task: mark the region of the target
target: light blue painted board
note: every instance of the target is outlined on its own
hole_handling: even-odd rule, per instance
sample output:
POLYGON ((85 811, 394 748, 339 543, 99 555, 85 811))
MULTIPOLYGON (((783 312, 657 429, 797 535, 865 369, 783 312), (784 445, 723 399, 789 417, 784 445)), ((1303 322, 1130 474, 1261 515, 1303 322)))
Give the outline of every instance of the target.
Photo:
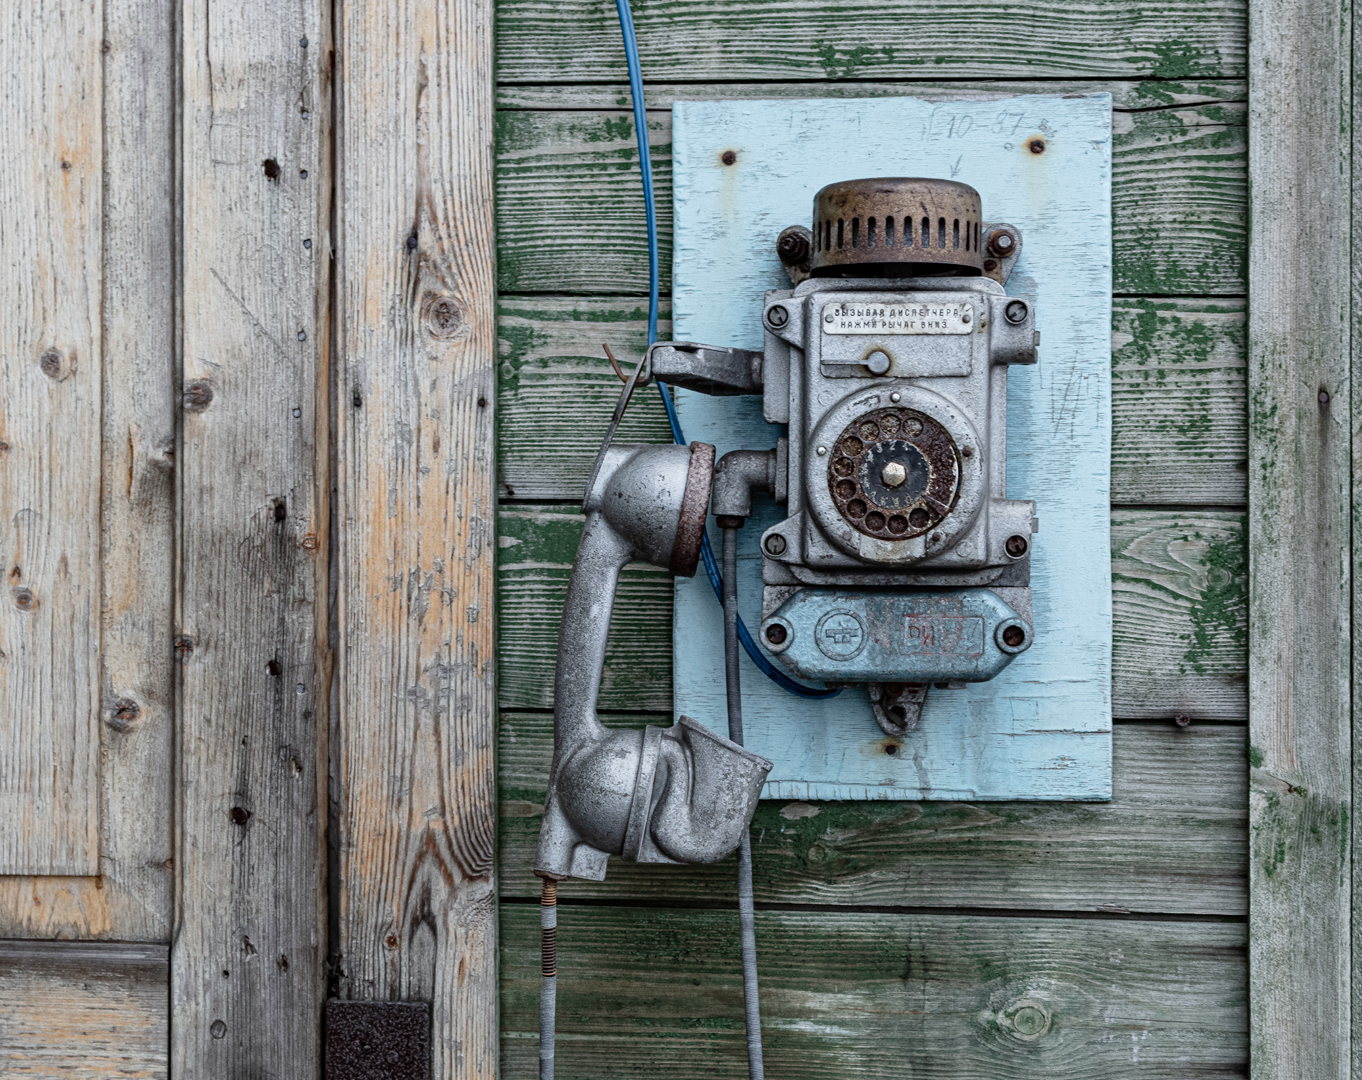
MULTIPOLYGON (((1009 221, 1024 233, 1023 251, 1007 291, 1033 300, 1042 341, 1038 366, 1009 370, 1007 484, 1011 498, 1035 498, 1041 527, 1032 553, 1036 643, 995 680, 960 690, 931 690, 922 723, 891 756, 861 687, 824 702, 799 699, 778 688, 744 658, 743 703, 747 746, 775 762, 764 796, 782 799, 1109 799, 1111 790, 1110 373, 1111 243, 1111 98, 1102 94, 943 103, 911 99, 677 102, 673 108, 674 242, 673 334, 676 339, 761 349, 759 314, 765 289, 789 286, 774 252, 774 239, 787 224, 809 224, 813 194, 827 182, 870 176, 936 176, 968 182, 982 194, 985 221, 1009 221), (1027 144, 1038 135, 1047 145, 1039 156, 1027 144), (726 149, 738 155, 732 167, 720 161, 726 149)), ((721 610, 703 573, 676 583, 675 634, 675 710, 725 731, 721 610)), ((784 431, 763 422, 758 398, 715 398, 683 391, 676 394, 686 437, 730 448, 770 448, 784 431)), ((741 532, 740 605, 749 629, 758 626, 760 610, 759 534, 784 514, 767 502, 741 532)))

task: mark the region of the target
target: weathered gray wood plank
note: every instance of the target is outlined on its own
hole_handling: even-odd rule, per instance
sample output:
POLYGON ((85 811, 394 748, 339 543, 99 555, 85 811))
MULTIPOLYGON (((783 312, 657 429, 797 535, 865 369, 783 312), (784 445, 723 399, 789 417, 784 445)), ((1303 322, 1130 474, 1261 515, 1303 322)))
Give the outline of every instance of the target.
POLYGON ((1113 715, 1124 718, 1158 718, 1182 713, 1194 718, 1242 719, 1246 712, 1245 667, 1247 656, 1247 587, 1244 515, 1226 511, 1117 511, 1112 514, 1112 575, 1114 616, 1113 715))
POLYGON ((1355 436, 1350 410, 1351 6, 1334 0, 1255 0, 1250 5, 1250 170, 1252 197, 1248 320, 1250 596, 1249 600, 1250 876, 1250 937, 1252 1076, 1259 1080, 1346 1078, 1351 1072, 1350 825, 1353 778, 1350 687, 1350 445, 1355 436))
POLYGON ((103 133, 100 77, 103 4, 96 0, 45 5, 8 4, 0 27, 0 69, 6 73, 7 90, 0 97, 0 131, 5 132, 5 163, 0 169, 0 227, 6 269, 0 278, 0 570, 5 576, 0 608, 0 874, 99 874, 100 555, 102 232, 103 133))
MULTIPOLYGON (((1232 0, 1198 4, 1168 0, 1133 5, 1113 2, 1052 4, 1042 7, 981 4, 964 7, 941 0, 864 0, 833 5, 784 5, 765 2, 717 3, 712 0, 644 0, 633 6, 645 80, 706 82, 727 79, 750 81, 912 78, 1016 78, 1020 71, 1034 78, 1149 77, 1178 80, 1236 77, 1245 69, 1245 4, 1232 0)), ((497 6, 497 74, 500 82, 559 83, 615 81, 624 69, 624 57, 613 7, 584 0, 503 0, 497 6)))
MULTIPOLYGON (((1117 301, 1113 314, 1113 501, 1117 504, 1242 505, 1246 497, 1246 417, 1244 387, 1244 304, 1238 300, 1136 300, 1117 301)), ((499 316, 500 398, 498 463, 501 495, 518 499, 579 499, 617 397, 619 384, 599 346, 608 342, 619 357, 637 357, 646 345, 646 301, 576 297, 502 297, 499 316)), ((619 435, 625 441, 665 441, 670 437, 659 396, 649 389, 632 401, 619 435)), ((661 330, 668 336, 668 306, 663 303, 661 330)))
MULTIPOLYGON (((1136 80, 1087 79, 1046 80, 1043 87, 1035 81, 1015 78, 940 81, 915 78, 893 81, 847 80, 843 81, 670 83, 647 81, 643 90, 648 109, 669 109, 675 101, 831 97, 856 98, 887 96, 908 96, 946 100, 998 98, 1030 93, 1067 94, 1112 93, 1114 111, 1120 112, 1244 102, 1247 96, 1246 80, 1240 78, 1181 81, 1140 79, 1136 80)), ((628 82, 617 81, 604 83, 536 84, 501 83, 497 88, 497 109, 566 110, 570 111, 632 109, 628 82)))
POLYGON ((338 10, 341 119, 338 445, 340 694, 337 754, 340 837, 339 995, 352 1000, 427 1000, 433 1002, 433 1076, 491 1079, 497 1072, 497 920, 495 902, 495 495, 494 486, 495 244, 492 213, 492 45, 490 0, 357 0, 338 10))
MULTIPOLYGON (((1354 259, 1351 268, 1350 406, 1352 417, 1362 416, 1362 262, 1354 259)), ((1362 611, 1362 460, 1354 443, 1351 465, 1351 578, 1353 611, 1362 611)), ((1351 906, 1352 972, 1362 973, 1362 849, 1362 822, 1355 812, 1351 818, 1351 843, 1352 901, 1351 906)), ((1362 124, 1354 123, 1351 128, 1351 228, 1353 237, 1362 235, 1362 124)), ((1362 714, 1362 679, 1352 678, 1351 692, 1353 727, 1352 758, 1353 791, 1362 790, 1362 726, 1357 723, 1362 714)), ((1362 1076, 1362 978, 1351 976, 1352 1077, 1362 1076)), ((1351 89, 1352 117, 1362 117, 1362 89, 1354 76, 1351 89)), ((1352 19, 1352 56, 1362 55, 1362 20, 1352 19)), ((1353 633, 1352 664, 1354 672, 1362 670, 1362 640, 1353 633)))
POLYGON ((163 946, 0 941, 0 1075, 17 1080, 105 1080, 111 1076, 136 1080, 161 1080, 169 1075, 167 1065, 169 1030, 167 949, 163 946))
MULTIPOLYGON (((1114 791, 1111 803, 797 803, 761 802, 753 826, 754 882, 759 903, 1155 912, 1241 916, 1246 913, 1247 807, 1244 729, 1238 725, 1196 725, 1183 730, 1166 721, 1117 724, 1114 731, 1114 791)), ((539 882, 531 874, 552 744, 552 717, 546 713, 506 713, 502 717, 499 750, 501 896, 539 897, 539 882)), ((613 859, 605 883, 573 881, 564 895, 619 901, 736 903, 733 860, 710 867, 643 867, 613 859)), ((611 727, 670 723, 669 715, 606 715, 611 727)), ((722 717, 698 717, 708 725, 722 727, 722 717)))
MULTIPOLYGON (((500 287, 504 292, 647 294, 646 238, 632 117, 625 111, 516 111, 498 113, 497 215, 500 287)), ((1114 291, 1174 296, 1243 293, 1246 196, 1244 105, 1240 101, 1115 114, 1113 147, 1114 291)), ((649 135, 656 181, 663 289, 669 288, 671 248, 670 113, 649 113, 649 135)), ((791 222, 803 222, 809 207, 791 207, 791 222)), ((1047 84, 1031 84, 1030 91, 1050 92, 1047 84)))
POLYGON ((177 922, 172 960, 172 1071, 183 1077, 315 1077, 319 1062, 319 1017, 324 988, 326 768, 329 665, 326 649, 328 360, 329 70, 330 7, 315 0, 279 4, 265 0, 193 0, 180 11, 182 75, 182 426, 177 462, 179 519, 178 708, 177 922))
POLYGON ((171 788, 173 575, 173 446, 175 403, 172 264, 173 164, 169 157, 174 112, 170 0, 135 0, 105 10, 103 71, 104 147, 103 262, 103 526, 102 579, 103 680, 101 694, 101 851, 99 876, 0 876, 0 938, 95 938, 169 941, 171 910, 171 788))
MULTIPOLYGON (((1180 713, 1200 719, 1242 720, 1245 712, 1245 590, 1242 515, 1236 512, 1166 511, 1117 511, 1113 516, 1114 640, 1113 697, 1117 718, 1169 718, 1180 713)), ((499 520, 500 698, 503 708, 550 708, 560 612, 583 520, 574 506, 504 506, 499 520)), ((672 580, 665 572, 635 563, 622 573, 601 689, 602 709, 669 711, 671 707, 672 580)))
POLYGON ((1349 544, 1350 504, 1349 311, 1350 197, 1350 7, 1330 2, 1292 3, 1259 0, 1251 5, 1250 166, 1253 188, 1249 325, 1250 657, 1249 675, 1252 853, 1250 865, 1253 1074, 1256 1078, 1341 1077, 1350 1074, 1349 815, 1351 811, 1349 544))
MULTIPOLYGON (((757 911, 756 928, 766 1069, 772 1077, 985 1080, 1069 1077, 1225 1078, 1242 1076, 1246 1067, 1245 929, 1242 923, 1195 923, 1051 918, 1033 919, 906 913, 757 911)), ((746 1075, 736 911, 572 906, 575 881, 559 892, 557 1076, 607 1078, 656 1074, 661 1062, 680 1062, 683 1075, 737 1078, 746 1075)), ((503 1075, 532 1076, 537 1046, 539 912, 536 904, 503 904, 503 1075)))

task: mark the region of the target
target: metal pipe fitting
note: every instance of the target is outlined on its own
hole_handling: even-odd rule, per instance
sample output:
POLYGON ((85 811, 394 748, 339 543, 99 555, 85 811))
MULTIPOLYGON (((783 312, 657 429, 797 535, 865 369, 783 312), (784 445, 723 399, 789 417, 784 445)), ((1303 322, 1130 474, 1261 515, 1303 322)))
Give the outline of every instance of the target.
POLYGON ((718 518, 748 518, 752 512, 752 492, 759 491, 776 497, 778 489, 779 449, 773 449, 768 451, 736 450, 725 454, 716 465, 711 495, 711 511, 718 518))

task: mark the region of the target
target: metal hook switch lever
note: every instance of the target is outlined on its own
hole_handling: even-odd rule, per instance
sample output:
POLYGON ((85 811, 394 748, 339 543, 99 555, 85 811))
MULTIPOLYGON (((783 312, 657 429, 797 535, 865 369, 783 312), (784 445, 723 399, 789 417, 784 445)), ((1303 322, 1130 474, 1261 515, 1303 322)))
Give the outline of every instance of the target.
POLYGON ((535 866, 538 872, 602 881, 610 854, 642 862, 703 863, 718 861, 733 851, 745 833, 771 763, 683 716, 673 728, 610 729, 599 723, 597 703, 619 570, 639 558, 686 577, 695 573, 714 470, 714 446, 697 442, 689 446, 610 446, 604 450, 585 502, 586 523, 566 597, 555 680, 555 750, 535 866))
POLYGON ((657 342, 648 348, 641 382, 658 381, 715 396, 754 395, 763 393, 763 352, 694 343, 693 342, 657 342))

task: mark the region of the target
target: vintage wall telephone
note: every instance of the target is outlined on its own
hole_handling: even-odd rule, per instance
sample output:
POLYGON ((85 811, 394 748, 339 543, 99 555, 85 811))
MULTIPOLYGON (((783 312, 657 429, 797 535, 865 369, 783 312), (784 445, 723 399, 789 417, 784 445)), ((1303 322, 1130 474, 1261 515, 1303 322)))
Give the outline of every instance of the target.
POLYGON ((653 344, 626 385, 586 490, 584 532, 566 599, 555 686, 555 749, 535 869, 544 882, 544 990, 541 1002, 541 1077, 552 1077, 556 882, 567 877, 603 880, 609 855, 656 863, 711 863, 737 850, 751 1075, 761 1076, 748 829, 770 762, 742 749, 735 541, 758 491, 787 506, 787 517, 761 535, 763 601, 760 637, 768 652, 799 678, 830 685, 866 685, 873 718, 886 733, 901 736, 919 721, 929 687, 949 688, 993 678, 1032 643, 1030 551, 1036 523, 1034 502, 1007 499, 1005 477, 1007 367, 1035 362, 1038 339, 1030 304, 1003 291, 1022 246, 1016 227, 984 221, 977 190, 945 179, 852 180, 823 187, 815 197, 812 226, 783 230, 776 248, 794 288, 768 291, 762 315, 766 344, 761 352, 679 342, 653 344), (640 558, 689 577, 697 567, 708 507, 723 533, 725 633, 730 739, 684 716, 670 729, 608 730, 596 718, 596 702, 619 569, 640 558), (612 446, 612 435, 635 388, 650 380, 717 395, 761 394, 765 420, 789 428, 771 450, 733 450, 715 464, 713 446, 612 446))

